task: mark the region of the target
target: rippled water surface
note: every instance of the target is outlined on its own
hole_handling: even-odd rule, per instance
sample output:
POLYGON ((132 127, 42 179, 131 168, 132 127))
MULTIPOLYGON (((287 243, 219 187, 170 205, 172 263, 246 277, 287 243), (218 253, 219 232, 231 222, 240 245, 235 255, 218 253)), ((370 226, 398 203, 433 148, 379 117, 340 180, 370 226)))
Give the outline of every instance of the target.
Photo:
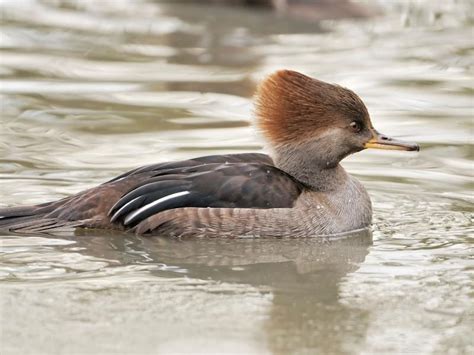
POLYGON ((274 69, 289 68, 354 89, 366 101, 376 128, 385 133, 422 144, 420 154, 365 151, 347 159, 343 165, 366 185, 374 204, 374 232, 331 243, 314 240, 172 240, 99 232, 57 236, 1 236, 1 354, 132 353, 259 353, 263 354, 374 353, 473 354, 473 211, 473 6, 471 1, 366 1, 367 6, 379 8, 383 15, 363 20, 331 20, 309 23, 254 10, 186 5, 179 2, 135 1, 2 0, 1 7, 0 100, 0 206, 38 203, 64 197, 102 182, 139 165, 206 154, 263 150, 263 142, 251 129, 251 97, 257 81, 274 69))

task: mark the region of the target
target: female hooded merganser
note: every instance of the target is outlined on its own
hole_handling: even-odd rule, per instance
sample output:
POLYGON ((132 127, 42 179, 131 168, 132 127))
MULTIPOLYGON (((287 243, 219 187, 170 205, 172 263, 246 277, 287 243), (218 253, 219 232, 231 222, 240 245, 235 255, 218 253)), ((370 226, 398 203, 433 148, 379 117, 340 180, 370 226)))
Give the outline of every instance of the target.
POLYGON ((35 232, 47 232, 72 227, 130 230, 136 233, 170 236, 309 236, 332 235, 368 228, 371 223, 372 213, 370 198, 361 183, 347 173, 339 163, 344 157, 367 148, 419 151, 418 145, 395 140, 377 132, 373 127, 366 107, 355 93, 345 88, 323 82, 293 71, 283 70, 270 75, 259 87, 256 96, 256 113, 258 125, 272 148, 272 157, 255 153, 207 156, 184 161, 163 163, 138 168, 96 187, 64 199, 35 206, 0 209, 0 229, 22 233, 35 232))

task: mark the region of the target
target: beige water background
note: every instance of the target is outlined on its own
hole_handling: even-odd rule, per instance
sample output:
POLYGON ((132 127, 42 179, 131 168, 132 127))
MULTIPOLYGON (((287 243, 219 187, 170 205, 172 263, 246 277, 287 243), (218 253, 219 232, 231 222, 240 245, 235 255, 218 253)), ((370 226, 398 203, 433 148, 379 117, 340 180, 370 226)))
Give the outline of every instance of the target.
POLYGON ((364 21, 344 20, 313 23, 283 19, 267 13, 229 8, 210 8, 142 0, 127 1, 3 0, 1 4, 0 59, 0 206, 38 203, 63 197, 103 182, 129 169, 149 163, 208 154, 263 150, 263 142, 251 129, 251 96, 257 81, 275 69, 289 68, 354 89, 365 101, 380 132, 421 143, 421 153, 365 151, 347 159, 343 165, 366 185, 374 204, 373 236, 355 236, 345 241, 323 244, 317 240, 198 240, 182 241, 99 233, 61 236, 0 236, 1 354, 146 354, 151 353, 370 354, 393 353, 440 354, 474 354, 473 249, 473 11, 473 1, 369 1, 364 3, 381 8, 385 15, 364 21))

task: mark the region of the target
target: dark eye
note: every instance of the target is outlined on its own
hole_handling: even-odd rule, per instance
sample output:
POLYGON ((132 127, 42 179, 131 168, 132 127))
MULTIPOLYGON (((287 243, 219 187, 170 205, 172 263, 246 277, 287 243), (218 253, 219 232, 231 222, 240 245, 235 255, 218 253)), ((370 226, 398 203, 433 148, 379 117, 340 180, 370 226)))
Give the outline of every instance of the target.
POLYGON ((360 132, 361 130, 361 126, 358 122, 354 121, 353 120, 350 124, 351 129, 355 132, 360 132))

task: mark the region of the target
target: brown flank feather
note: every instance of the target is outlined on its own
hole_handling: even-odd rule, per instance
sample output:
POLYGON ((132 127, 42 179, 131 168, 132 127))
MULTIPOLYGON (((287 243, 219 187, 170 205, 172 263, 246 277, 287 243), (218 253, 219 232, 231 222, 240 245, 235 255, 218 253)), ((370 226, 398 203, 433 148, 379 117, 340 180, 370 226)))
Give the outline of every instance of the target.
POLYGON ((359 117, 363 121, 369 121, 369 115, 365 106, 360 98, 351 90, 315 79, 291 70, 280 70, 266 78, 258 87, 256 95, 256 110, 257 124, 267 139, 274 144, 282 144, 315 136, 328 127, 334 127, 336 121, 343 115, 350 117, 359 117))

